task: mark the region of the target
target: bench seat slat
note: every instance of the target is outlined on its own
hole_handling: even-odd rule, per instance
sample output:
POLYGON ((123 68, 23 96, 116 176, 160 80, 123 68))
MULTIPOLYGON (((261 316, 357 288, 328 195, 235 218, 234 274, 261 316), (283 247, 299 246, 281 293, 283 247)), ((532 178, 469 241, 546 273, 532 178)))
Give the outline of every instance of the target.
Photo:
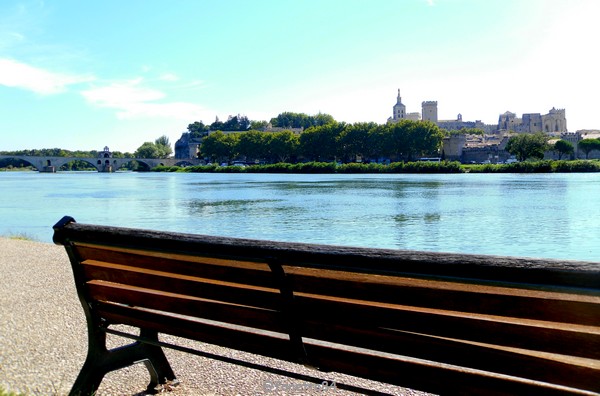
POLYGON ((537 380, 565 385, 575 385, 583 388, 600 390, 600 385, 597 380, 600 376, 600 361, 555 354, 543 353, 531 350, 520 350, 487 344, 466 342, 460 339, 453 339, 381 328, 347 326, 336 324, 325 324, 321 322, 305 322, 303 328, 304 337, 320 340, 432 361, 537 380))
POLYGON ((124 265, 101 262, 93 260, 89 260, 82 263, 83 271, 86 281, 95 280, 102 280, 160 291, 176 293, 202 298, 217 300, 237 304, 241 304, 268 309, 278 310, 281 306, 279 290, 248 285, 175 274, 169 272, 143 269, 124 265))
MULTIPOLYGON (((311 363, 315 364, 323 371, 335 371, 347 374, 361 376, 397 385, 420 384, 420 389, 445 393, 452 389, 471 392, 476 390, 483 391, 487 394, 491 391, 501 389, 505 392, 522 393, 526 390, 532 392, 535 388, 539 394, 539 382, 534 389, 529 381, 511 381, 504 378, 498 380, 496 374, 478 370, 471 370, 464 368, 450 370, 447 364, 428 361, 415 364, 415 360, 411 357, 393 356, 372 351, 370 355, 364 351, 353 351, 352 348, 338 349, 309 339, 305 345, 311 363), (431 381, 432 375, 436 375, 436 381, 431 381), (444 392, 438 386, 443 385, 444 392), (437 385, 438 380, 444 381, 437 385)), ((265 334, 241 331, 237 329, 194 321, 155 312, 147 311, 132 307, 103 303, 98 308, 98 312, 110 321, 116 323, 125 323, 136 326, 155 330, 159 332, 275 358, 297 363, 301 362, 291 348, 289 342, 285 337, 278 338, 265 334)), ((560 389, 563 395, 566 390, 548 385, 548 393, 553 389, 560 389)))
POLYGON ((309 356, 318 356, 318 364, 325 371, 334 371, 356 376, 439 394, 484 395, 527 395, 542 394, 546 396, 555 395, 595 395, 595 392, 514 377, 417 359, 397 357, 389 358, 318 345, 305 345, 309 356))
POLYGON ((128 305, 172 313, 224 322, 271 331, 284 333, 288 331, 279 312, 275 311, 197 298, 174 293, 163 292, 159 291, 95 280, 88 282, 88 289, 90 297, 94 300, 128 305))
POLYGON ((240 328, 203 321, 192 320, 182 316, 170 315, 138 308, 108 303, 98 303, 97 312, 113 324, 124 324, 154 330, 162 333, 243 351, 293 362, 298 361, 287 334, 280 334, 263 331, 250 331, 240 328))
POLYGON ((276 286, 267 264, 254 262, 230 260, 199 256, 194 256, 172 253, 151 252, 138 250, 86 244, 76 244, 81 261, 92 260, 152 270, 162 270, 166 269, 170 272, 176 274, 242 283, 257 286, 274 288, 276 286))
POLYGON ((600 327, 568 325, 514 318, 496 317, 489 315, 466 314, 458 311, 438 310, 354 300, 300 294, 295 296, 295 309, 299 317, 303 320, 334 324, 369 326, 373 328, 387 328, 477 342, 529 349, 552 353, 564 354, 600 360, 600 327))

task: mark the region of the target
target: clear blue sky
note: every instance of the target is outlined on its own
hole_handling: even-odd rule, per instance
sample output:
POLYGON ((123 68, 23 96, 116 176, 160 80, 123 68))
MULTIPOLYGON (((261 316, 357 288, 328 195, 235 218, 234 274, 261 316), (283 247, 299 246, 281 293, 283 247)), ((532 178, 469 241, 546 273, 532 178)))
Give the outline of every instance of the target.
POLYGON ((517 113, 547 113, 551 107, 566 108, 568 130, 600 128, 597 96, 600 90, 598 53, 600 2, 595 0, 288 0, 207 1, 195 0, 161 1, 3 0, 0 6, 0 150, 58 147, 73 150, 110 149, 132 152, 144 142, 166 134, 173 144, 194 120, 208 123, 241 113, 253 120, 268 120, 282 112, 328 113, 341 122, 372 121, 383 124, 391 114, 399 87, 408 112, 419 111, 423 100, 438 100, 439 119, 454 119, 461 112, 463 119, 497 123, 498 115, 508 110, 517 113))

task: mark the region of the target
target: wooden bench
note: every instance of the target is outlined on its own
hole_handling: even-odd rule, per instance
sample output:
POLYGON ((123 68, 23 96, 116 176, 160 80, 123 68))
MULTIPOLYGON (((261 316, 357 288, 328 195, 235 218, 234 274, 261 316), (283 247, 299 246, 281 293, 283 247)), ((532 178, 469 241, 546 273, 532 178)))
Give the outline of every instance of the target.
MULTIPOLYGON (((165 346, 268 370, 272 369, 160 342, 157 333, 163 333, 302 364, 327 372, 331 371, 440 394, 598 394, 600 390, 600 263, 563 261, 314 245, 193 235, 80 224, 66 216, 55 225, 54 242, 65 246, 72 264, 77 291, 88 322, 89 352, 71 394, 89 394, 95 391, 106 373, 144 360, 152 378, 148 389, 176 378, 160 347, 165 346), (106 350, 106 332, 136 339, 135 343, 113 350, 106 350), (133 336, 110 328, 118 323, 140 328, 140 333, 133 336)), ((309 381, 320 382, 319 377, 301 376, 309 381)))

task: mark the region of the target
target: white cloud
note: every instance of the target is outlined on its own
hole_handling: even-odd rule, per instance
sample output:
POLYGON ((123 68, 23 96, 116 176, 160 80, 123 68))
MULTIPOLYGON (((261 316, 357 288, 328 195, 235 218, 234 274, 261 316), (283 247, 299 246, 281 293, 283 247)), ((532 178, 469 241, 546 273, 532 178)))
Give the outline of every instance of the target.
POLYGON ((175 119, 188 121, 196 118, 206 113, 206 109, 196 104, 184 102, 157 102, 167 96, 164 93, 158 90, 141 86, 143 80, 139 78, 122 83, 114 83, 104 87, 94 88, 83 91, 82 94, 87 101, 99 107, 116 109, 118 119, 135 119, 157 117, 171 118, 175 119))
POLYGON ((69 85, 77 84, 94 80, 92 76, 72 75, 52 72, 10 59, 0 59, 0 84, 9 87, 25 89, 43 95, 57 94, 65 91, 69 85))
POLYGON ((179 77, 177 75, 170 73, 164 73, 158 78, 163 81, 167 81, 172 82, 179 81, 179 77))
POLYGON ((141 103, 161 99, 165 96, 162 92, 147 88, 140 87, 141 79, 137 79, 121 83, 114 83, 104 87, 94 88, 82 91, 82 95, 90 102, 102 107, 117 108, 125 108, 134 103, 141 103))

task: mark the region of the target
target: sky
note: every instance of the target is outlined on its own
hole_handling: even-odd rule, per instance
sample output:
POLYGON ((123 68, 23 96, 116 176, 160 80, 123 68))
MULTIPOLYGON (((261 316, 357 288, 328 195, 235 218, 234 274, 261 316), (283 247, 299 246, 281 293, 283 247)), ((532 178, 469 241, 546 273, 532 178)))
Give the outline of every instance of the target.
POLYGON ((421 101, 437 100, 439 119, 455 119, 460 112, 465 120, 496 124, 502 112, 546 114, 552 107, 566 109, 568 131, 600 128, 597 98, 600 88, 599 68, 600 0, 173 0, 115 0, 93 1, 69 0, 3 0, 0 4, 0 151, 49 148, 73 150, 101 150, 107 145, 112 151, 133 152, 140 146, 165 134, 173 144, 193 121, 208 123, 242 113, 252 120, 268 120, 286 111, 316 114, 321 111, 348 123, 371 121, 382 124, 391 116, 399 88, 408 113, 421 111, 421 101))

